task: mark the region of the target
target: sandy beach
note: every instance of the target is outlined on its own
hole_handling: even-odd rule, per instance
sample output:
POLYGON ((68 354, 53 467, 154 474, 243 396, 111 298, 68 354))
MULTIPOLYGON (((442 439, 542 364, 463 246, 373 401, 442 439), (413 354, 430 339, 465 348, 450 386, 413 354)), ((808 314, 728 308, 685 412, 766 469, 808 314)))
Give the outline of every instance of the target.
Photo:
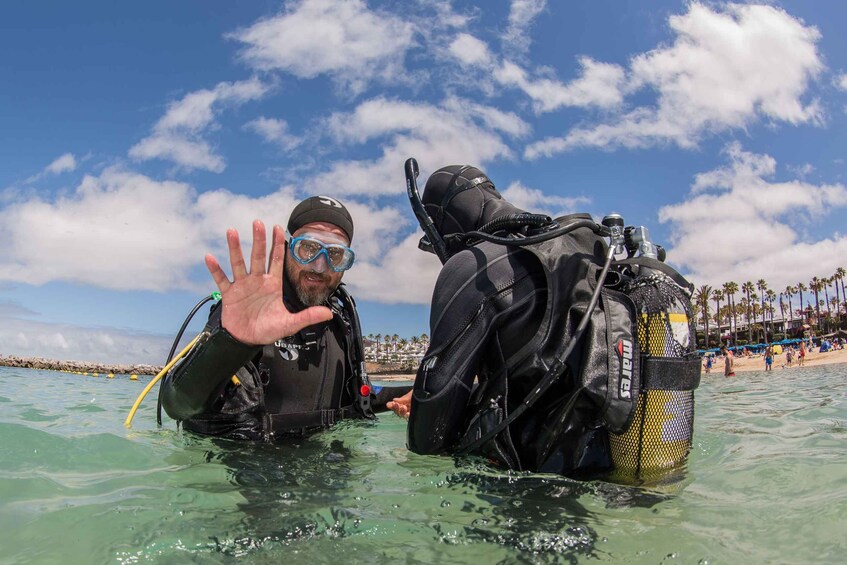
MULTIPOLYGON (((817 350, 807 352, 804 367, 832 364, 847 363, 847 349, 819 353, 817 350)), ((750 357, 736 356, 734 368, 735 372, 764 371, 765 367, 764 355, 750 357)), ((785 353, 774 355, 773 371, 792 370, 802 370, 803 367, 799 367, 796 354, 791 366, 787 365, 785 353)), ((722 357, 716 357, 710 375, 723 375, 724 361, 722 357)), ((704 368, 702 375, 707 375, 704 368)))
MULTIPOLYGON (((821 353, 814 351, 807 352, 805 363, 805 367, 822 365, 847 363, 847 349, 821 353)), ((735 360, 735 372, 764 371, 765 364, 763 355, 748 357, 737 356, 735 360)), ((391 373, 387 374, 372 374, 370 380, 388 382, 412 382, 416 376, 411 373, 407 374, 401 373, 391 373)), ((785 353, 775 355, 773 366, 773 371, 792 370, 802 370, 803 366, 799 368, 796 356, 791 366, 786 365, 785 353)), ((704 369, 702 374, 704 377, 711 376, 723 376, 723 357, 716 357, 711 372, 707 374, 704 369)))

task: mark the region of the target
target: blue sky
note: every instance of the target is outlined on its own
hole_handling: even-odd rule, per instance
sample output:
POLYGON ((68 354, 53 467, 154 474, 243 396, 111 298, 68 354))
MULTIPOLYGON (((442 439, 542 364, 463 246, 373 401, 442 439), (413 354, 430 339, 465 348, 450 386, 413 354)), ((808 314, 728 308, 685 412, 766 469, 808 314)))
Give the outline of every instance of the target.
POLYGON ((551 213, 588 211, 598 218, 614 210, 633 225, 645 225, 669 251, 669 260, 699 285, 764 278, 775 288, 832 274, 847 263, 845 153, 847 146, 847 6, 842 1, 741 3, 512 0, 497 2, 303 0, 298 2, 161 1, 60 3, 36 1, 0 3, 0 289, 0 353, 102 361, 161 362, 179 325, 194 303, 215 287, 202 263, 207 251, 224 260, 224 233, 231 225, 248 237, 252 218, 284 225, 292 206, 306 195, 327 194, 344 200, 356 220, 357 265, 344 276, 360 306, 365 333, 412 335, 428 332, 428 303, 439 265, 433 257, 415 250, 419 232, 404 196, 403 160, 414 155, 422 167, 421 187, 430 172, 446 164, 474 164, 484 169, 507 198, 526 209, 551 213))

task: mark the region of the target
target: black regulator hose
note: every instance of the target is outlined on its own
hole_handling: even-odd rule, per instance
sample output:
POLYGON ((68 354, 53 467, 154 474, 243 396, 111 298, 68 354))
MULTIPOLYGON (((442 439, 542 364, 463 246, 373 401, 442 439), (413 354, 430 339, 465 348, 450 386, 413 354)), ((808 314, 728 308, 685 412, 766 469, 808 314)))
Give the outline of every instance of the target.
POLYGON ((580 228, 588 228, 599 235, 603 236, 608 235, 608 229, 591 220, 585 219, 578 219, 545 232, 524 237, 506 237, 493 235, 480 230, 454 235, 458 240, 466 242, 473 239, 486 241, 499 244, 514 246, 525 246, 534 244, 549 240, 566 234, 580 228))
MULTIPOLYGON (((177 348, 187 326, 199 309, 209 301, 220 299, 220 293, 215 292, 205 297, 195 305, 184 321, 175 338, 166 361, 166 365, 172 360, 177 348)), ((162 426, 162 388, 160 384, 157 405, 157 425, 162 426)))
POLYGON ((541 214, 519 213, 517 214, 510 214, 496 218, 480 227, 478 231, 486 233, 493 234, 501 230, 511 230, 525 228, 541 228, 553 224, 553 220, 549 216, 541 214))

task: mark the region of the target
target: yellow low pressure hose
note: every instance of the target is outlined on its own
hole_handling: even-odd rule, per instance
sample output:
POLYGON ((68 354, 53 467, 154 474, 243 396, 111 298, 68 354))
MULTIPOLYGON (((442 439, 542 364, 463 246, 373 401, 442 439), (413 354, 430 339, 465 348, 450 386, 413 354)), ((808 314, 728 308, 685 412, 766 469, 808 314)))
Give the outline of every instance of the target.
POLYGON ((125 427, 130 428, 132 420, 138 408, 145 397, 156 383, 183 357, 190 351, 203 334, 202 331, 181 351, 152 379, 140 394, 136 400, 124 423, 125 427))

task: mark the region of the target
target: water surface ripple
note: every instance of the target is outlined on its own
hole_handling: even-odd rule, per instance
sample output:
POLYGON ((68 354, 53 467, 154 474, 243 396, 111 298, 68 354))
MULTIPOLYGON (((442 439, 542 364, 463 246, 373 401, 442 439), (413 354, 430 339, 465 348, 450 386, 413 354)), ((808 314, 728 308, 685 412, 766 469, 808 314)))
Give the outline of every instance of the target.
POLYGON ((734 379, 705 375, 697 397, 694 447, 684 479, 674 484, 646 489, 599 482, 578 482, 554 476, 500 472, 475 459, 418 456, 405 450, 405 421, 384 414, 377 423, 347 422, 320 436, 283 445, 248 445, 181 434, 170 420, 162 430, 155 427, 155 394, 151 395, 136 416, 134 430, 126 430, 121 423, 147 379, 93 377, 0 367, 0 563, 277 563, 575 563, 595 561, 614 563, 843 563, 847 537, 847 365, 742 374, 734 379))

